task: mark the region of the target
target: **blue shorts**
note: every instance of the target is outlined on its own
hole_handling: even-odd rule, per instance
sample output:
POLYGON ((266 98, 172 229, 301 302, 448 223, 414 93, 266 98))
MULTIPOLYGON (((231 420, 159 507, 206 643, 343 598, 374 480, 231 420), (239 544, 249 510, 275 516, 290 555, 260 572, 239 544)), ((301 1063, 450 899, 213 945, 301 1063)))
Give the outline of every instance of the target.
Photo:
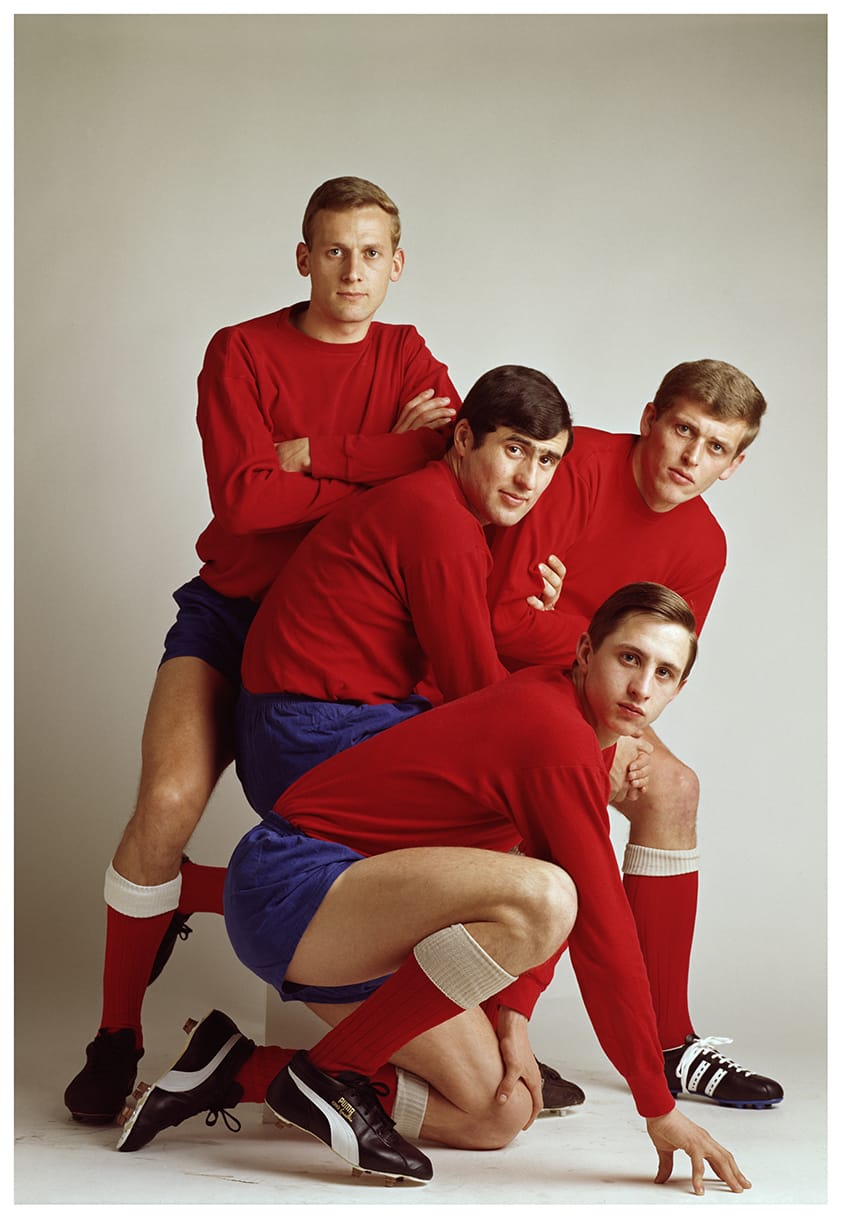
POLYGON ((224 891, 224 916, 230 941, 240 962, 277 990, 282 1000, 321 1003, 348 1003, 366 999, 386 978, 381 978, 335 987, 312 986, 285 982, 287 969, 301 938, 335 879, 363 856, 343 845, 311 838, 274 814, 250 830, 237 845, 227 870, 224 891))
POLYGON ((175 622, 166 635, 161 663, 176 657, 194 657, 202 660, 223 674, 235 688, 239 688, 243 646, 247 632, 258 607, 258 603, 248 598, 235 598, 224 596, 213 589, 202 578, 197 576, 174 592, 173 597, 179 607, 175 622))
POLYGON ((423 697, 414 695, 399 703, 362 704, 324 701, 288 694, 254 694, 242 689, 236 709, 235 757, 237 773, 249 803, 260 816, 271 810, 284 791, 299 777, 330 757, 404 720, 430 709, 431 703, 423 697))

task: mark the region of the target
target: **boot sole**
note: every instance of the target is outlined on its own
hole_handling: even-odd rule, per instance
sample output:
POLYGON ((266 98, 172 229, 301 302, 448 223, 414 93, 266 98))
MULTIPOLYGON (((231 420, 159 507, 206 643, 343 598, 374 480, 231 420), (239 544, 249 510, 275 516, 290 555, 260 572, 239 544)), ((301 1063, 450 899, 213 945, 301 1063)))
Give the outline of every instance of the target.
POLYGON ((386 1186, 401 1183, 428 1184, 428 1179, 414 1177, 407 1173, 398 1174, 385 1171, 364 1168, 359 1165, 353 1163, 329 1146, 318 1136, 308 1129, 301 1126, 278 1113, 274 1109, 267 1101, 267 1106, 276 1117, 278 1125, 282 1128, 287 1127, 297 1129, 314 1139, 340 1159, 351 1167, 353 1176, 361 1176, 370 1175, 380 1178, 386 1186))

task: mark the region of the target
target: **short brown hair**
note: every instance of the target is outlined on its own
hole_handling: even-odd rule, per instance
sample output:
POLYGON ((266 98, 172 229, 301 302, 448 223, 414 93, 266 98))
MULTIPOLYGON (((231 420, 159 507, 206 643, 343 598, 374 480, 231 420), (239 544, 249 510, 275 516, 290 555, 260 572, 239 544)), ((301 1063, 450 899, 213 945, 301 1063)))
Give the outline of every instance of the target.
POLYGON ((306 207, 302 224, 303 242, 310 248, 315 217, 319 211, 326 210, 341 212, 371 206, 378 206, 391 218, 391 234, 393 251, 398 247, 401 234, 401 224, 397 206, 385 192, 375 184, 364 179, 351 176, 344 176, 328 180, 320 185, 313 193, 306 207))
POLYGON ((653 401, 655 417, 659 418, 682 397, 704 406, 713 417, 723 420, 743 420, 747 426, 745 434, 738 447, 739 454, 756 438, 767 402, 753 381, 733 365, 713 359, 703 359, 679 364, 664 377, 653 401))
POLYGON ((640 582, 624 586, 611 595, 595 612, 588 629, 588 633, 593 649, 597 650, 604 640, 628 618, 635 615, 654 617, 682 626, 688 632, 690 647, 687 663, 681 677, 682 682, 689 676, 697 656, 698 642, 695 617, 688 603, 677 593, 661 584, 650 582, 640 582))

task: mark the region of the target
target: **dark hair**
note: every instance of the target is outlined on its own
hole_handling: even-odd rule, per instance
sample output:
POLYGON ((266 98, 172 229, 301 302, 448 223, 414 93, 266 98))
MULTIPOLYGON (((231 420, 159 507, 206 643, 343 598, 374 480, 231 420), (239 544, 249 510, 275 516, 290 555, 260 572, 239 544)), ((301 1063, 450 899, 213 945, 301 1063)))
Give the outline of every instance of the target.
POLYGON ((596 611, 589 625, 588 632, 593 649, 597 650, 607 636, 615 630, 630 616, 637 615, 657 617, 685 628, 688 632, 690 645, 688 660, 682 675, 682 681, 688 677, 692 669, 697 655, 698 641, 695 616, 687 602, 677 593, 661 584, 650 582, 640 582, 624 586, 611 595, 596 611))
POLYGON ((316 214, 322 210, 342 212, 369 206, 378 206, 390 217, 393 252, 399 244, 401 233, 401 223, 397 206, 382 188, 373 183, 359 177, 345 176, 328 180, 319 186, 313 193, 306 207, 302 224, 303 242, 310 248, 313 232, 313 227, 316 214))
POLYGON ((513 428, 533 439, 547 440, 564 431, 568 431, 567 453, 573 445, 572 421, 568 404, 556 386, 545 374, 533 369, 517 365, 503 365, 485 372, 470 389, 457 416, 457 420, 466 419, 470 426, 475 445, 479 449, 487 435, 501 426, 513 428))
POLYGON ((653 400, 657 419, 674 405, 677 400, 683 398, 702 405, 713 417, 721 420, 742 421, 746 424, 746 430, 737 450, 738 454, 748 447, 758 433, 761 420, 766 409, 766 401, 753 381, 733 365, 712 358, 681 363, 665 375, 653 400))

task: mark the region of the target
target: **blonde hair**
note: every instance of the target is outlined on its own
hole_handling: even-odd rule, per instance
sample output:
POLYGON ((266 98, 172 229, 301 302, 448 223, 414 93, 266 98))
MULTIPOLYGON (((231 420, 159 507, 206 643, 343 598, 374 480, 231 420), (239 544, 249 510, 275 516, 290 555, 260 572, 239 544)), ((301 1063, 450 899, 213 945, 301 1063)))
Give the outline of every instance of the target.
POLYGON ((746 422, 746 430, 737 450, 738 455, 756 438, 767 402, 753 381, 733 365, 713 359, 703 359, 679 364, 665 375, 654 398, 655 417, 659 418, 673 406, 677 400, 683 398, 702 405, 715 419, 746 422))
POLYGON ((390 217, 392 245, 393 251, 398 247, 401 234, 401 224, 397 206, 385 192, 375 184, 364 179, 350 176, 344 176, 328 180, 320 185, 312 194, 305 210, 302 225, 303 242, 310 248, 315 218, 318 212, 324 210, 340 212, 371 206, 378 206, 390 217))

